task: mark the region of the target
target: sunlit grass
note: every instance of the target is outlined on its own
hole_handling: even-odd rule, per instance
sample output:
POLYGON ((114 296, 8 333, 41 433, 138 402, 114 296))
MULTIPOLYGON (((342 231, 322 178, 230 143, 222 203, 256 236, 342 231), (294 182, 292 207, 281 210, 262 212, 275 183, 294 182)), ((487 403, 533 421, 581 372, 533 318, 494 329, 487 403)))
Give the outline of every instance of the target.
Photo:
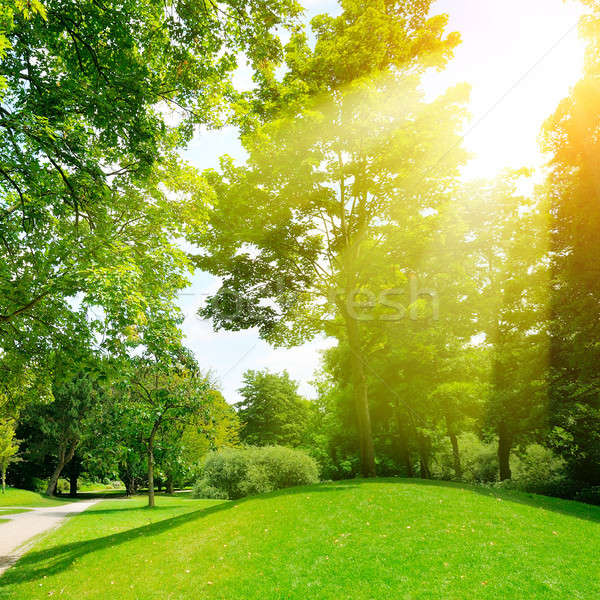
POLYGON ((55 595, 62 598, 177 599, 200 598, 213 599, 398 598, 423 599, 594 599, 600 596, 600 573, 597 561, 600 550, 600 508, 553 499, 521 495, 496 497, 483 490, 455 485, 398 480, 381 480, 318 485, 231 502, 159 497, 157 510, 146 509, 144 497, 103 502, 67 522, 59 531, 47 537, 2 578, 0 597, 12 600, 39 599, 55 595))
POLYGON ((6 515, 21 514, 19 513, 29 512, 29 509, 23 508, 1 508, 0 506, 0 517, 6 515))
POLYGON ((50 498, 42 494, 26 490, 8 487, 5 494, 0 493, 0 507, 18 506, 27 507, 33 507, 54 506, 63 504, 67 502, 72 502, 74 499, 50 498))

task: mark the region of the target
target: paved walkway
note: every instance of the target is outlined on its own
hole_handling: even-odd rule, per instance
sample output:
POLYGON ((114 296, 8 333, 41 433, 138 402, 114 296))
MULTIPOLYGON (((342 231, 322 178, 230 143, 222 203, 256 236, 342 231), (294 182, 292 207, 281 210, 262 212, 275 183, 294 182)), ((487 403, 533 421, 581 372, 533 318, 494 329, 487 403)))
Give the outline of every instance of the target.
POLYGON ((81 512, 100 501, 100 499, 75 502, 57 506, 36 508, 24 507, 2 507, 7 509, 18 508, 27 508, 28 512, 4 515, 0 510, 0 519, 9 519, 9 522, 0 523, 0 575, 11 566, 30 548, 35 537, 58 526, 68 517, 81 512))

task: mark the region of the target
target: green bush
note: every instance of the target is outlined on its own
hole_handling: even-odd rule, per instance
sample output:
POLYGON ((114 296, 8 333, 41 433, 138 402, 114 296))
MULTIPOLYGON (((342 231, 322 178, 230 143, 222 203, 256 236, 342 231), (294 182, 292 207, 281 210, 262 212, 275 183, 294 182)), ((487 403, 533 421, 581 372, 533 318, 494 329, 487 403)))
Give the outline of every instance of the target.
POLYGON ((68 494, 70 489, 70 485, 68 480, 61 478, 60 478, 57 483, 56 488, 56 493, 61 494, 68 494))
POLYGON ((565 461, 550 449, 538 444, 529 444, 513 461, 513 479, 524 489, 531 489, 546 486, 557 485, 566 479, 565 461))
POLYGON ((237 499, 245 496, 259 494, 289 487, 317 483, 319 474, 316 461, 303 451, 279 446, 268 446, 266 447, 248 447, 236 449, 230 448, 211 453, 207 457, 202 468, 201 476, 194 488, 195 497, 237 499))
POLYGON ((31 481, 33 491, 37 493, 43 493, 46 491, 47 485, 47 481, 40 478, 34 477, 33 477, 31 481))
POLYGON ((194 486, 193 493, 196 498, 215 499, 229 499, 226 491, 217 489, 216 487, 212 486, 204 479, 199 479, 194 486))

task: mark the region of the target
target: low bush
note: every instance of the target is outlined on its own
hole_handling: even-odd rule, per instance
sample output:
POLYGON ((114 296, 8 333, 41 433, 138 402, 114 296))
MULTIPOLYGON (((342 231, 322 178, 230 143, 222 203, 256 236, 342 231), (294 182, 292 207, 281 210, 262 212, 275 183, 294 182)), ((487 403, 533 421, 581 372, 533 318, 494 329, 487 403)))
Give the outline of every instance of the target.
POLYGON ((230 448, 211 453, 207 457, 202 468, 201 475, 194 488, 195 497, 234 499, 300 485, 306 485, 318 482, 318 469, 316 461, 304 451, 278 446, 258 447, 230 448))
POLYGON ((55 492, 58 494, 64 495, 69 493, 70 487, 69 481, 65 479, 61 478, 60 478, 57 483, 55 492))
POLYGON ((35 477, 33 477, 31 481, 32 489, 34 492, 39 493, 43 493, 46 491, 47 485, 47 481, 43 479, 35 477))
POLYGON ((193 489, 193 493, 196 498, 215 499, 228 499, 228 495, 226 491, 218 489, 215 487, 210 485, 206 479, 200 478, 196 483, 193 489))

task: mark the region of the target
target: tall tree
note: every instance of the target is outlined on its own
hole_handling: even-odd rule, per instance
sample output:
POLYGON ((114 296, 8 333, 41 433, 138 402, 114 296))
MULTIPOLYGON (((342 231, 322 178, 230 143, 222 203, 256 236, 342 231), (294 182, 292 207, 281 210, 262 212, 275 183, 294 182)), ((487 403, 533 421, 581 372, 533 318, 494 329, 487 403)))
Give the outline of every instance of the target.
POLYGON ((510 462, 511 453, 516 445, 545 432, 547 421, 547 402, 546 373, 548 360, 547 309, 548 300, 547 237, 547 222, 542 199, 537 193, 529 197, 518 193, 519 185, 528 174, 520 171, 505 174, 494 181, 474 183, 465 190, 464 215, 469 231, 469 252, 474 259, 476 287, 469 301, 477 321, 474 333, 483 336, 481 342, 489 348, 489 392, 487 396, 487 422, 489 431, 498 438, 499 474, 501 481, 512 477, 510 462))
POLYGON ((592 11, 583 21, 582 29, 588 40, 584 75, 546 123, 544 134, 545 147, 552 155, 548 184, 549 220, 551 260, 550 315, 551 349, 550 356, 550 391, 555 442, 569 463, 573 477, 581 482, 600 485, 600 374, 597 367, 600 356, 600 235, 600 89, 597 82, 600 72, 600 7, 595 0, 582 0, 592 11))
POLYGON ((195 258, 197 265, 223 278, 223 286, 201 313, 212 317, 217 327, 232 329, 258 326, 263 337, 272 342, 292 345, 321 332, 347 339, 351 352, 354 403, 363 475, 375 475, 375 461, 367 385, 368 364, 363 346, 363 325, 355 313, 356 303, 387 288, 385 277, 394 282, 397 266, 404 267, 403 244, 426 243, 429 227, 428 218, 449 191, 448 184, 464 156, 458 136, 467 91, 461 87, 432 102, 426 101, 420 88, 421 77, 428 67, 443 68, 459 41, 458 34, 445 35, 447 16, 428 17, 431 1, 401 2, 344 0, 340 17, 321 15, 311 21, 317 44, 312 48, 305 34, 295 34, 285 49, 285 75, 277 80, 275 64, 265 66, 258 76, 259 88, 240 108, 243 144, 249 154, 248 167, 237 168, 228 160, 222 160, 222 174, 212 173, 207 176, 217 192, 208 233, 196 240, 208 253, 195 258), (378 275, 378 288, 371 286, 373 276, 378 275))

